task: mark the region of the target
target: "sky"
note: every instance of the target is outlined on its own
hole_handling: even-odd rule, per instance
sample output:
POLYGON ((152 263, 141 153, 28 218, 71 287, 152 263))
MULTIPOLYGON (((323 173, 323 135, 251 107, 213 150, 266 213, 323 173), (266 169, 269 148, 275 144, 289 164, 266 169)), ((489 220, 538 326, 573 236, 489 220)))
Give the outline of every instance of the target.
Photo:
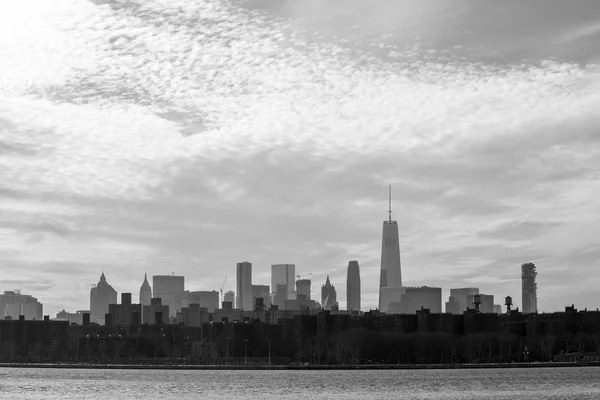
POLYGON ((389 183, 393 193, 393 216, 399 225, 403 283, 407 286, 442 286, 444 302, 451 288, 478 287, 501 305, 508 294, 521 305, 520 265, 534 261, 538 271, 538 310, 559 311, 573 302, 578 309, 600 307, 600 16, 598 0, 460 0, 381 0, 374 2, 351 0, 25 0, 0 3, 0 291, 18 289, 39 299, 46 315, 89 308, 89 291, 103 273, 117 292, 132 292, 136 300, 145 273, 185 275, 187 290, 218 290, 227 276, 224 290, 235 290, 235 263, 253 262, 253 284, 270 284, 270 264, 293 263, 299 275, 311 274, 317 300, 328 273, 337 291, 341 309, 346 307, 346 268, 350 259, 360 262, 363 310, 377 307, 382 223, 387 217, 389 183))

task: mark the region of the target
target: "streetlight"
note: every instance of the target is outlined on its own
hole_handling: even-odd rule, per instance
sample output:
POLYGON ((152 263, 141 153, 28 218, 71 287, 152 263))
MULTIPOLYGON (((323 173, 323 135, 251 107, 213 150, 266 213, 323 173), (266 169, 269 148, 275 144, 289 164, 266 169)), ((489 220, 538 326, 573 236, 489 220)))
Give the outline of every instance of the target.
POLYGON ((299 339, 297 340, 298 344, 298 363, 300 366, 301 362, 301 340, 299 339))
POLYGON ((269 338, 265 339, 268 341, 268 363, 270 367, 271 365, 271 339, 269 338))
POLYGON ((247 349, 248 339, 244 339, 245 345, 245 365, 247 365, 247 349))

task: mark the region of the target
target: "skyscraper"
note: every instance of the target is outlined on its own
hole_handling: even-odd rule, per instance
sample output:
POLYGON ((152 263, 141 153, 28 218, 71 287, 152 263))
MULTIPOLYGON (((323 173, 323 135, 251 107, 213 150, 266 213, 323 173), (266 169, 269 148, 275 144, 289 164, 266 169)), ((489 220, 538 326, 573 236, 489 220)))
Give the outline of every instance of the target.
POLYGON ((358 261, 350 261, 348 266, 347 273, 347 310, 356 311, 360 311, 361 307, 361 286, 360 273, 358 261))
POLYGON ((184 276, 166 275, 157 275, 153 277, 153 289, 155 298, 160 298, 163 306, 169 306, 169 315, 163 315, 163 319, 165 320, 170 317, 175 317, 177 311, 181 309, 181 305, 177 303, 177 298, 181 296, 184 291, 184 276))
POLYGON ((328 274, 325 285, 322 286, 321 294, 322 302, 322 306, 324 310, 331 310, 337 308, 337 294, 334 286, 330 283, 330 279, 328 274))
POLYGON ((306 301, 311 299, 311 280, 307 279, 301 279, 296 281, 296 290, 297 298, 304 296, 306 301))
POLYGON ((252 311, 254 307, 252 303, 252 264, 249 262, 241 262, 237 263, 236 272, 237 293, 236 308, 247 311, 252 311))
POLYGON ((11 317, 14 319, 18 319, 22 314, 26 320, 43 320, 43 306, 36 298, 29 295, 22 295, 18 289, 14 291, 4 291, 4 293, 0 295, 0 319, 5 319, 5 317, 11 317))
POLYGON ((469 287, 471 288, 462 288, 450 289, 450 295, 449 300, 446 304, 446 313, 461 315, 469 308, 473 309, 472 298, 473 295, 479 294, 479 288, 469 287), (471 296, 470 301, 469 296, 471 296))
POLYGON ((295 275, 295 264, 276 264, 272 266, 271 288, 274 292, 272 294, 273 304, 278 306, 280 310, 285 309, 285 300, 296 300, 296 295, 294 283, 295 275), (285 293, 277 293, 283 289, 285 293))
POLYGON ((140 288, 139 297, 139 302, 143 308, 144 305, 150 305, 151 303, 152 294, 152 290, 147 279, 147 274, 145 274, 144 280, 140 288))
POLYGON ((535 313, 537 312, 537 286, 536 279, 537 273, 535 264, 531 263, 522 264, 522 311, 524 314, 535 313))
POLYGON ((117 292, 107 282, 103 271, 100 280, 97 285, 91 288, 90 293, 90 321, 104 326, 105 316, 109 311, 109 304, 117 304, 117 292))
POLYGON ((235 299, 235 292, 230 290, 230 291, 225 292, 223 299, 223 302, 226 303, 231 303, 231 307, 234 308, 236 308, 235 299))
POLYGON ((399 235, 397 222, 392 220, 391 199, 391 184, 389 190, 389 216, 388 220, 383 222, 382 246, 381 259, 380 285, 379 296, 379 309, 382 313, 387 311, 387 305, 382 303, 381 289, 388 287, 402 287, 401 268, 399 246, 399 235))

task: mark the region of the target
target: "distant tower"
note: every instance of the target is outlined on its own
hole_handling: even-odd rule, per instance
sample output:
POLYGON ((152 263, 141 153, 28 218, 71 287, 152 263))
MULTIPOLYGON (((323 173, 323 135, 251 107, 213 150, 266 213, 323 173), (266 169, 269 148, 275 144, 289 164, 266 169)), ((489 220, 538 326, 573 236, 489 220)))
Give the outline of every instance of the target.
MULTIPOLYGON (((151 305, 152 291, 152 290, 147 279, 147 274, 145 274, 144 280, 140 288, 139 297, 139 302, 143 310, 143 306, 147 305, 147 306, 151 305)), ((142 321, 140 322, 144 323, 143 318, 143 312, 142 314, 142 321)))
POLYGON ((328 274, 325 285, 322 286, 321 292, 322 302, 322 306, 324 310, 331 310, 337 308, 337 294, 334 286, 330 283, 330 279, 328 274))
POLYGON ((391 184, 389 190, 389 215, 388 220, 383 223, 382 247, 381 258, 381 269, 379 293, 379 309, 382 313, 387 311, 387 305, 382 304, 381 288, 392 287, 402 287, 401 269, 399 245, 399 235, 397 222, 392 220, 391 197, 391 184))
POLYGON ((103 271, 100 280, 96 286, 91 288, 90 293, 90 320, 101 325, 104 325, 105 319, 105 314, 109 312, 109 304, 117 304, 117 292, 107 282, 103 271))
POLYGON ((236 300, 237 308, 246 311, 251 311, 255 308, 252 303, 252 264, 249 262, 241 262, 237 263, 236 272, 237 297, 236 300))
POLYGON ((348 266, 347 273, 347 310, 354 311, 361 311, 361 286, 360 273, 358 261, 350 261, 348 266))
POLYGON ((147 274, 145 274, 144 280, 140 288, 139 301, 139 302, 142 306, 147 305, 151 305, 152 291, 151 287, 147 279, 147 274))
POLYGON ((169 315, 163 315, 163 320, 165 321, 170 317, 175 317, 177 311, 181 310, 181 305, 179 299, 184 292, 185 280, 184 276, 166 275, 155 275, 153 278, 153 292, 155 298, 161 298, 162 306, 169 306, 169 315))
POLYGON ((531 263, 526 263, 522 265, 522 314, 536 313, 538 309, 537 308, 537 287, 536 278, 537 274, 535 264, 531 263))

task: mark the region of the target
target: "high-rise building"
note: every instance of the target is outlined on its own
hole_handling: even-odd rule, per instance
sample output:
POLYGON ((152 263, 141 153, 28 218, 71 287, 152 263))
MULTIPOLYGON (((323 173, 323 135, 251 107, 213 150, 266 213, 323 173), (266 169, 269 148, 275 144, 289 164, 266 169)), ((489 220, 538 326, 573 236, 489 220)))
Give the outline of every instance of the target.
POLYGON ((147 279, 147 274, 145 274, 144 280, 140 288, 139 297, 139 302, 142 306, 151 304, 152 292, 152 290, 147 279))
POLYGON ((190 297, 189 304, 198 304, 202 308, 206 308, 209 313, 213 313, 216 309, 220 308, 219 303, 219 292, 215 291, 190 291, 190 297))
POLYGON ((382 303, 382 298, 381 294, 382 288, 389 287, 401 287, 402 285, 398 227, 397 222, 392 220, 391 199, 391 187, 390 185, 388 220, 383 223, 382 243, 379 299, 379 310, 382 312, 387 312, 386 305, 382 303))
POLYGON ((331 310, 337 308, 337 294, 334 286, 330 282, 329 274, 326 279, 326 283, 322 287, 321 291, 322 305, 323 310, 331 310))
POLYGON ((161 298, 151 298, 151 304, 142 307, 143 317, 141 318, 145 321, 144 323, 149 325, 158 324, 162 324, 168 321, 168 317, 170 313, 169 307, 167 305, 163 305, 161 298))
POLYGON ((142 316, 142 306, 139 304, 132 304, 130 293, 121 293, 121 304, 109 304, 109 314, 111 314, 112 320, 112 325, 121 325, 140 324, 142 316))
POLYGON ((109 313, 109 304, 117 304, 117 293, 110 284, 107 283, 104 273, 103 271, 99 283, 90 289, 90 320, 101 325, 104 325, 105 314, 109 313))
POLYGON ((254 307, 252 303, 252 264, 246 261, 244 262, 237 263, 236 271, 237 301, 237 308, 246 311, 252 311, 254 307))
POLYGON ((163 315, 163 319, 165 320, 170 317, 175 317, 177 311, 181 309, 181 304, 178 304, 178 298, 181 298, 182 293, 185 291, 184 286, 185 276, 165 275, 155 275, 153 278, 153 284, 154 298, 160 298, 163 306, 168 306, 170 315, 163 315))
POLYGON ((533 313, 537 313, 537 286, 536 279, 537 273, 535 264, 531 263, 522 264, 522 312, 525 314, 533 313))
POLYGON ((405 292, 401 297, 400 302, 402 313, 409 314, 415 314, 417 310, 425 309, 429 309, 431 313, 441 313, 442 296, 442 292, 441 288, 422 286, 424 287, 405 287, 405 292))
MULTIPOLYGON (((480 303, 479 304, 479 312, 488 314, 495 313, 494 302, 494 295, 489 295, 478 293, 480 303)), ((474 303, 476 295, 470 295, 467 297, 468 309, 477 309, 474 303)))
POLYGON ((231 303, 231 307, 234 308, 236 307, 235 300, 235 292, 233 291, 227 291, 224 295, 223 301, 224 303, 226 302, 231 303))
POLYGON ((360 273, 358 261, 350 261, 348 266, 347 273, 347 310, 354 311, 360 311, 361 307, 361 286, 360 273))
POLYGON ((43 320, 43 306, 36 298, 29 295, 22 295, 18 289, 14 291, 4 291, 4 293, 0 295, 0 315, 1 319, 5 319, 7 316, 18 320, 22 314, 26 320, 43 320))
POLYGON ((307 279, 301 279, 296 281, 296 288, 297 298, 303 297, 306 301, 311 299, 311 280, 307 279))
POLYGON ((270 287, 267 285, 252 285, 252 303, 255 310, 256 304, 257 299, 263 299, 261 305, 265 309, 269 309, 271 304, 270 287))
POLYGON ((446 313, 461 315, 468 309, 473 309, 472 298, 469 304, 469 297, 474 295, 479 294, 479 288, 469 287, 471 288, 462 288, 450 289, 450 295, 449 300, 446 304, 446 313))
POLYGON ((296 294, 294 285, 295 279, 295 264, 276 264, 271 267, 272 274, 271 279, 271 290, 275 291, 272 295, 273 300, 272 303, 278 306, 280 310, 285 310, 285 300, 292 300, 296 299, 296 294), (284 290, 284 293, 278 293, 278 290, 284 290))

